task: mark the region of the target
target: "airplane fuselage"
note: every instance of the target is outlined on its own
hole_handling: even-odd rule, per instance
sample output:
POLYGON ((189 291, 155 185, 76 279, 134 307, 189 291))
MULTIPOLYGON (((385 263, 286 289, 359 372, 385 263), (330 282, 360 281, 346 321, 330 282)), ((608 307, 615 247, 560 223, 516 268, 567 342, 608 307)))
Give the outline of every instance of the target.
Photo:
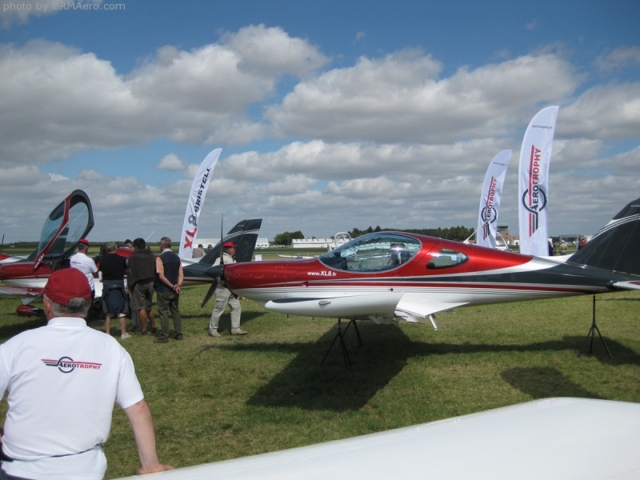
POLYGON ((338 250, 332 258, 331 253, 312 259, 225 265, 224 275, 226 284, 234 293, 254 300, 268 309, 276 312, 309 316, 355 318, 370 318, 374 316, 393 316, 398 310, 422 317, 454 307, 473 304, 486 304, 609 292, 615 281, 628 280, 628 276, 617 274, 586 266, 556 263, 545 259, 418 235, 393 232, 379 234, 370 241, 365 240, 351 249, 338 250), (412 256, 404 263, 388 267, 381 258, 382 248, 398 240, 413 247, 412 256))

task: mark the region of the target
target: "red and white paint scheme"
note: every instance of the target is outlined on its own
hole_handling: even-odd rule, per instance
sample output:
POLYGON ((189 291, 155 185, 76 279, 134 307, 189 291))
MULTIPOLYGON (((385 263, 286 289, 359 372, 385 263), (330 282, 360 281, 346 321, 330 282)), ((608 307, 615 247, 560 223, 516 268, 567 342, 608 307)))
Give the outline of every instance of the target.
POLYGON ((359 237, 324 255, 310 259, 287 261, 234 264, 219 268, 218 273, 223 275, 227 286, 236 294, 254 300, 270 311, 307 316, 382 321, 420 321, 438 312, 464 306, 602 293, 626 289, 640 289, 640 205, 640 198, 628 205, 584 247, 561 264, 547 258, 524 255, 414 234, 395 232, 378 232, 359 237))

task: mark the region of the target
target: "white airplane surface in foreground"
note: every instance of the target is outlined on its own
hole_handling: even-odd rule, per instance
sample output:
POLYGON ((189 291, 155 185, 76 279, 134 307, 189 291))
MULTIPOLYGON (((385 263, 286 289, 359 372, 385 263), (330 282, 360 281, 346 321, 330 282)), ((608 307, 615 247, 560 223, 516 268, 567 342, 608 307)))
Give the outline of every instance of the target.
MULTIPOLYGON (((345 480, 349 479, 384 480, 394 479, 413 480, 435 479, 440 480, 480 479, 495 480, 602 480, 606 479, 627 480, 640 478, 640 404, 605 400, 570 398, 549 398, 424 424, 309 446, 179 469, 150 475, 125 477, 129 479, 161 480, 302 480, 345 480)), ((215 445, 216 439, 212 437, 209 441, 215 445)))

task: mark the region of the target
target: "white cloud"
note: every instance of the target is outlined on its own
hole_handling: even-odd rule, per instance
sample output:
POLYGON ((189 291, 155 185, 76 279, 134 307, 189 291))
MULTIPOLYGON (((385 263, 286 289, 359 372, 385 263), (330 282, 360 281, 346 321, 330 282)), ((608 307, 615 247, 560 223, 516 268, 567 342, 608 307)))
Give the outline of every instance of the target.
POLYGON ((309 75, 329 62, 329 58, 323 55, 317 48, 305 40, 291 37, 279 27, 269 28, 262 25, 243 27, 236 33, 231 33, 224 35, 222 43, 232 51, 236 53, 241 60, 238 66, 239 71, 249 72, 253 75, 276 77, 286 74, 302 77, 309 75))
POLYGON ((178 157, 175 153, 170 153, 163 157, 158 164, 157 168, 161 170, 176 171, 181 171, 185 169, 185 165, 183 160, 178 157))
POLYGON ((380 59, 361 58, 354 67, 330 70, 311 80, 300 83, 286 96, 281 105, 273 105, 266 114, 282 135, 300 135, 336 141, 356 138, 380 142, 448 142, 467 137, 478 137, 507 134, 513 123, 514 116, 534 114, 530 106, 558 102, 572 94, 578 85, 578 78, 573 74, 571 65, 556 55, 527 56, 471 70, 462 67, 449 78, 438 79, 442 67, 439 62, 415 50, 395 53, 380 59))
POLYGON ((260 26, 242 28, 237 34, 226 34, 224 44, 210 44, 187 52, 171 46, 160 48, 156 55, 128 75, 119 75, 109 61, 64 45, 37 40, 20 47, 0 44, 0 112, 0 167, 24 163, 40 164, 66 158, 82 150, 139 144, 164 135, 178 142, 218 142, 238 145, 265 136, 265 126, 246 118, 248 107, 272 96, 278 79, 285 74, 305 76, 328 61, 317 49, 303 40, 287 36, 281 29, 260 26), (265 59, 262 48, 277 48, 277 55, 265 59))
POLYGON ((560 109, 558 120, 558 130, 561 134, 566 135, 602 139, 612 139, 637 138, 640 130, 640 83, 630 83, 632 84, 598 86, 591 88, 578 97, 574 102, 560 109))
POLYGON ((640 47, 634 46, 636 47, 620 47, 601 55, 596 58, 595 65, 600 71, 607 72, 621 70, 628 66, 636 66, 640 65, 640 47))
MULTIPOLYGON (((403 50, 377 58, 362 57, 345 68, 327 68, 329 58, 309 41, 289 36, 283 29, 257 25, 224 34, 221 41, 186 50, 165 45, 127 75, 116 72, 110 60, 60 44, 43 41, 0 46, 0 207, 0 230, 16 234, 29 231, 28 239, 36 237, 45 214, 76 187, 89 191, 97 218, 93 238, 112 239, 140 236, 178 236, 189 188, 199 166, 177 157, 173 143, 240 147, 220 157, 200 221, 203 236, 218 236, 221 214, 228 224, 243 218, 264 218, 264 236, 300 229, 306 235, 327 236, 336 232, 371 226, 406 228, 474 225, 482 178, 492 157, 505 147, 513 150, 500 217, 516 231, 517 156, 527 122, 543 105, 560 105, 551 171, 551 199, 563 208, 552 211, 551 231, 567 226, 591 234, 638 192, 640 84, 621 81, 584 87, 585 77, 564 56, 544 51, 474 67, 452 67, 419 49, 403 50), (126 176, 105 173, 87 151, 140 145, 167 142, 167 152, 150 154, 154 165, 121 165, 126 176), (70 157, 88 167, 74 178, 44 172, 52 162, 64 162, 70 157), (163 183, 152 187, 151 174, 163 169, 163 183)), ((601 61, 633 64, 633 49, 613 51, 601 61)))
POLYGON ((14 24, 22 24, 27 23, 30 17, 37 17, 60 13, 62 6, 75 5, 82 6, 86 5, 90 8, 98 8, 103 0, 78 0, 71 2, 65 2, 61 0, 0 0, 0 26, 6 28, 14 24))

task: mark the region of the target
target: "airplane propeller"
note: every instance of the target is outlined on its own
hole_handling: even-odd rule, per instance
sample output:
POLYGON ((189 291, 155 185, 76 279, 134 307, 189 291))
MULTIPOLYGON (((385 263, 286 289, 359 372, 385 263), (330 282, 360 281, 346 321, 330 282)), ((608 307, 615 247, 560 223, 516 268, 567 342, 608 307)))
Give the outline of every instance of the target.
POLYGON ((213 278, 213 281, 210 286, 201 304, 201 307, 204 307, 214 293, 220 281, 220 278, 224 275, 224 270, 223 265, 215 265, 203 273, 213 278))

